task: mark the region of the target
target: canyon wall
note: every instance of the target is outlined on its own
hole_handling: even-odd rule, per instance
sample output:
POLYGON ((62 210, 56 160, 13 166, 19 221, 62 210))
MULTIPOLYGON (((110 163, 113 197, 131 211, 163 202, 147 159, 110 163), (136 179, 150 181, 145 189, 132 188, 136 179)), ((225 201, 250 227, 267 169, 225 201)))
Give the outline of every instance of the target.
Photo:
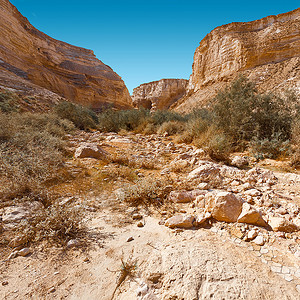
POLYGON ((240 73, 245 75, 257 84, 259 90, 263 91, 278 92, 291 88, 300 92, 300 8, 293 11, 275 16, 269 16, 265 18, 251 22, 233 23, 221 26, 216 28, 207 35, 201 42, 194 55, 193 71, 189 81, 187 96, 182 99, 173 106, 178 110, 187 111, 194 107, 205 105, 216 93, 217 90, 223 88, 240 73))
POLYGON ((132 99, 135 107, 142 107, 154 110, 161 109, 167 109, 185 95, 188 82, 188 80, 182 79, 161 79, 161 80, 143 84, 139 86, 133 90, 132 99))
POLYGON ((8 0, 0 0, 0 88, 7 88, 17 92, 37 98, 42 102, 56 102, 61 99, 65 99, 98 109, 107 104, 112 104, 116 107, 121 108, 128 108, 132 107, 132 101, 128 91, 122 79, 109 67, 96 58, 93 51, 71 45, 54 39, 39 31, 30 24, 8 0))

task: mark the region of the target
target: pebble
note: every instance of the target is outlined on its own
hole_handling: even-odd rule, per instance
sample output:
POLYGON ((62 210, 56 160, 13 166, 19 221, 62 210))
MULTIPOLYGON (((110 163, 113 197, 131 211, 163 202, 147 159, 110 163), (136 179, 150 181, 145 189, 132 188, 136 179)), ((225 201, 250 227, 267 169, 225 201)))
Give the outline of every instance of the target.
POLYGON ((261 246, 264 245, 265 242, 263 236, 260 235, 256 237, 253 241, 254 243, 261 246))
POLYGON ((286 281, 291 282, 293 280, 293 276, 290 274, 285 274, 284 277, 286 281))
POLYGON ((132 236, 128 238, 127 241, 128 242, 130 242, 134 240, 134 238, 132 236))
POLYGON ((8 281, 3 281, 2 284, 2 286, 4 286, 8 285, 8 281))
POLYGON ((69 240, 67 244, 67 248, 77 247, 81 244, 80 243, 79 241, 75 239, 70 239, 72 240, 69 240))
POLYGON ((257 237, 258 234, 256 230, 250 230, 247 234, 247 238, 248 240, 252 240, 257 237))
POLYGON ((132 216, 133 220, 140 220, 144 217, 142 215, 138 213, 134 213, 132 216))
POLYGON ((26 256, 30 254, 31 252, 29 248, 24 248, 18 251, 18 255, 25 257, 26 256))
POLYGON ((142 221, 140 221, 139 223, 138 221, 137 227, 144 227, 144 225, 142 221))
POLYGON ((55 287, 51 287, 48 292, 50 293, 54 293, 56 291, 55 287))
POLYGON ((266 248, 262 247, 260 250, 260 253, 262 254, 266 254, 270 251, 266 248))

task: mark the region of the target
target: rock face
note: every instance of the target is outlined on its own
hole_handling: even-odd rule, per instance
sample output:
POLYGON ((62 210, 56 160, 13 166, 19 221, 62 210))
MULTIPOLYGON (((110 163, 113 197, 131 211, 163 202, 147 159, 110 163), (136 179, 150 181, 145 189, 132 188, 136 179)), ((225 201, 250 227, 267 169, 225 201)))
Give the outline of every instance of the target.
POLYGON ((90 106, 95 109, 99 108, 104 104, 112 104, 116 107, 121 108, 128 108, 132 106, 131 98, 127 89, 121 78, 109 67, 96 58, 93 51, 71 45, 54 39, 41 32, 32 26, 18 11, 8 0, 0 0, 0 88, 9 88, 19 93, 35 97, 41 101, 55 102, 63 98, 78 103, 90 106))
POLYGON ((300 93, 300 8, 293 11, 275 16, 269 16, 265 18, 250 22, 233 23, 221 26, 216 28, 207 35, 201 42, 194 55, 193 71, 189 81, 187 96, 180 100, 175 106, 178 110, 187 111, 198 105, 205 105, 209 99, 216 95, 216 90, 223 88, 236 77, 238 73, 242 73, 256 83, 258 87, 261 91, 281 91, 287 88, 293 88, 300 93))
POLYGON ((132 98, 133 102, 136 107, 143 107, 149 109, 155 110, 160 109, 167 109, 185 95, 188 82, 188 80, 182 79, 163 79, 161 80, 143 84, 133 90, 132 98))

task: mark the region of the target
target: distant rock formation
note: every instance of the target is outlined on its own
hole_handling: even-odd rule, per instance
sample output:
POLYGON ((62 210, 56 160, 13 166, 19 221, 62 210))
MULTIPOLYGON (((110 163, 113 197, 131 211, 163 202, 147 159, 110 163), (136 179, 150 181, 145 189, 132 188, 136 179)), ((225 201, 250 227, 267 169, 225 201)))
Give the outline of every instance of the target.
POLYGON ((32 26, 18 11, 8 0, 0 0, 0 88, 8 88, 17 92, 32 96, 37 98, 42 102, 56 102, 63 98, 78 103, 97 109, 106 104, 112 104, 116 107, 121 108, 128 108, 132 107, 132 101, 128 91, 122 79, 109 67, 96 58, 93 51, 71 45, 54 39, 41 32, 32 26))
POLYGON ((258 87, 261 91, 281 91, 288 88, 292 88, 300 92, 300 8, 293 11, 275 16, 271 16, 255 21, 244 23, 233 23, 221 26, 216 28, 207 35, 201 42, 194 55, 193 71, 189 81, 187 96, 175 104, 176 110, 187 111, 196 106, 201 106, 206 104, 208 100, 215 96, 217 90, 223 88, 239 74, 237 73, 242 73, 256 83, 258 87))
POLYGON ((142 107, 154 110, 161 109, 167 109, 173 104, 185 95, 188 82, 188 80, 182 79, 161 79, 161 80, 143 84, 139 86, 133 90, 132 98, 133 102, 136 107, 142 107))

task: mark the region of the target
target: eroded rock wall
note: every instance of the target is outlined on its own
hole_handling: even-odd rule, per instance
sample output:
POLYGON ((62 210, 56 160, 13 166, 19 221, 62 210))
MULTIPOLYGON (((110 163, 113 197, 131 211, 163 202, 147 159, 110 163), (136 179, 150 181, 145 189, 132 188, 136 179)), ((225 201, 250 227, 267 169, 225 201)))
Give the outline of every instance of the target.
POLYGON ((96 58, 93 51, 71 45, 54 39, 41 32, 32 26, 18 11, 8 0, 0 0, 0 87, 7 87, 22 93, 37 95, 43 101, 43 95, 52 94, 57 96, 55 101, 62 97, 71 101, 92 107, 96 109, 107 103, 113 104, 117 107, 124 108, 132 107, 132 101, 128 91, 122 79, 109 67, 96 58))
POLYGON ((167 109, 173 104, 185 95, 188 82, 188 80, 182 79, 163 79, 161 80, 143 84, 134 89, 132 97, 134 105, 137 107, 143 107, 154 110, 161 109, 167 109))
POLYGON ((269 16, 265 18, 251 22, 233 23, 221 26, 216 28, 207 35, 201 42, 194 55, 193 71, 189 81, 188 90, 188 96, 177 104, 177 109, 182 110, 188 110, 193 107, 200 105, 204 105, 208 100, 216 94, 216 90, 223 88, 240 73, 244 74, 252 80, 257 83, 258 88, 263 91, 281 91, 288 88, 293 88, 300 93, 300 8, 293 11, 275 16, 269 16))

